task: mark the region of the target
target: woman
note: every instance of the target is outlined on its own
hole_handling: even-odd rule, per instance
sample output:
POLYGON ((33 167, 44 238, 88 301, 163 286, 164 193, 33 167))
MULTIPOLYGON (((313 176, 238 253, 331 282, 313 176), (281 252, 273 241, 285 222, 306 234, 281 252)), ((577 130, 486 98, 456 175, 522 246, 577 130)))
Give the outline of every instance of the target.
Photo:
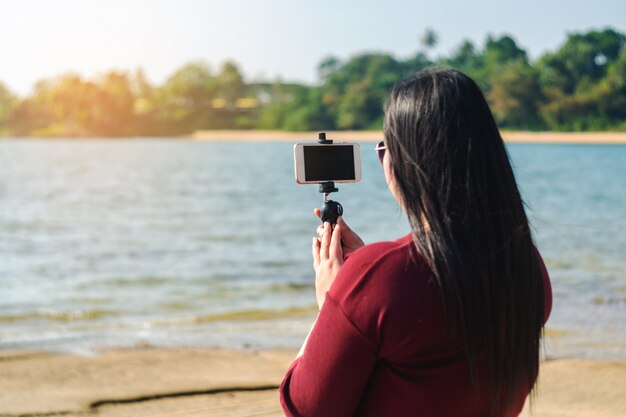
POLYGON ((551 308, 551 288, 545 267, 532 241, 529 225, 504 145, 486 101, 474 81, 458 71, 430 69, 394 87, 385 111, 384 142, 377 147, 389 189, 408 216, 411 232, 400 240, 365 245, 341 219, 333 230, 327 223, 312 242, 317 296, 320 312, 310 335, 281 385, 281 402, 287 416, 518 416, 538 377, 539 349, 543 326, 551 308))

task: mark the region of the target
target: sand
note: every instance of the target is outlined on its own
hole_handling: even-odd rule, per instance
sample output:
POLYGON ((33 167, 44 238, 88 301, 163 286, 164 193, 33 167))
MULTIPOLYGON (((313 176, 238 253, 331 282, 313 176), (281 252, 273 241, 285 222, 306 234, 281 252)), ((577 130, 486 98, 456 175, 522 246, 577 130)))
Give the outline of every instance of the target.
POLYGON ((263 409, 280 416, 276 389, 294 355, 292 351, 248 352, 213 349, 135 349, 104 352, 94 356, 36 353, 15 353, 5 352, 0 354, 0 416, 33 416, 46 414, 116 416, 194 415, 186 411, 200 407, 206 415, 217 415, 212 409, 219 410, 224 415, 254 415, 263 409), (157 410, 172 412, 158 414, 157 410))
MULTIPOLYGON (((591 132, 579 133, 557 132, 509 132, 505 131, 501 133, 505 141, 512 143, 525 143, 600 144, 626 144, 626 132, 591 132)), ((228 140, 251 141, 278 141, 293 142, 316 141, 318 132, 295 132, 252 130, 200 130, 187 137, 196 140, 228 140)), ((342 141, 380 141, 383 137, 382 131, 327 131, 327 138, 342 141)))
MULTIPOLYGON (((25 416, 140 417, 261 416, 270 417, 282 415, 279 403, 277 388, 295 352, 286 350, 256 352, 213 349, 142 349, 107 351, 91 356, 60 354, 16 352, 0 352, 0 417, 25 416)), ((542 364, 540 388, 537 400, 534 404, 532 417, 573 417, 626 416, 626 362, 613 362, 593 360, 566 359, 549 361, 542 364)), ((526 409, 522 415, 526 417, 531 416, 526 409)))

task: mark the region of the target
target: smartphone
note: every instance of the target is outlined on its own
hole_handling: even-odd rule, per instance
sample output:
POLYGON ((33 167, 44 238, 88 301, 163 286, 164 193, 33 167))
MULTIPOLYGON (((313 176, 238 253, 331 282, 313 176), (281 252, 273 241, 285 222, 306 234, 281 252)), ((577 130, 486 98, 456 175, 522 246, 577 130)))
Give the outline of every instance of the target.
POLYGON ((296 182, 300 184, 304 184, 321 183, 329 181, 340 183, 350 183, 360 181, 362 177, 360 147, 358 143, 336 143, 330 144, 308 143, 299 143, 294 146, 294 163, 296 182))

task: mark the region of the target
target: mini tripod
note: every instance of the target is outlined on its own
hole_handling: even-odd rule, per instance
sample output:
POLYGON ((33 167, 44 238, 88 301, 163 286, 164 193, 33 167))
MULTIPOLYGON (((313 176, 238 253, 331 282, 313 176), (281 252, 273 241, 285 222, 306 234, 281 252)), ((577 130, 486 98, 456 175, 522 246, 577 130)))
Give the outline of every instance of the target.
MULTIPOLYGON (((337 218, 343 214, 343 208, 340 203, 328 199, 329 194, 333 192, 339 192, 333 181, 328 181, 320 184, 319 187, 319 192, 324 194, 324 205, 321 210, 321 215, 320 217, 322 222, 330 222, 332 226, 337 223, 337 218)), ((327 140, 325 132, 320 132, 318 136, 318 143, 323 144, 332 144, 333 140, 327 140)))

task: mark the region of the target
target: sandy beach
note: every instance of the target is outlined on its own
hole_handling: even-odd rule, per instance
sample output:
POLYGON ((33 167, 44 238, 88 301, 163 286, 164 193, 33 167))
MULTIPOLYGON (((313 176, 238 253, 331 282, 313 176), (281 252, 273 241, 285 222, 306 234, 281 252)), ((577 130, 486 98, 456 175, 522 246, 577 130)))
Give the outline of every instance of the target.
MULTIPOLYGON (((137 348, 139 349, 106 351, 92 356, 25 352, 0 352, 0 417, 61 415, 70 417, 87 416, 109 417, 234 416, 281 416, 277 387, 296 352, 289 350, 252 352, 214 349, 167 349, 137 348)), ((539 392, 531 414, 527 406, 522 415, 526 417, 602 417, 626 415, 626 397, 623 390, 626 385, 626 362, 615 362, 575 359, 563 359, 544 362, 541 371, 539 392)))
MULTIPOLYGON (((626 132, 587 132, 581 133, 559 132, 511 132, 503 131, 502 136, 506 142, 515 143, 575 144, 626 144, 626 132)), ((232 140, 255 141, 285 141, 292 142, 317 140, 317 132, 295 132, 252 130, 200 130, 187 137, 196 140, 232 140)), ((383 137, 383 131, 326 131, 327 138, 342 141, 380 141, 383 137)))

